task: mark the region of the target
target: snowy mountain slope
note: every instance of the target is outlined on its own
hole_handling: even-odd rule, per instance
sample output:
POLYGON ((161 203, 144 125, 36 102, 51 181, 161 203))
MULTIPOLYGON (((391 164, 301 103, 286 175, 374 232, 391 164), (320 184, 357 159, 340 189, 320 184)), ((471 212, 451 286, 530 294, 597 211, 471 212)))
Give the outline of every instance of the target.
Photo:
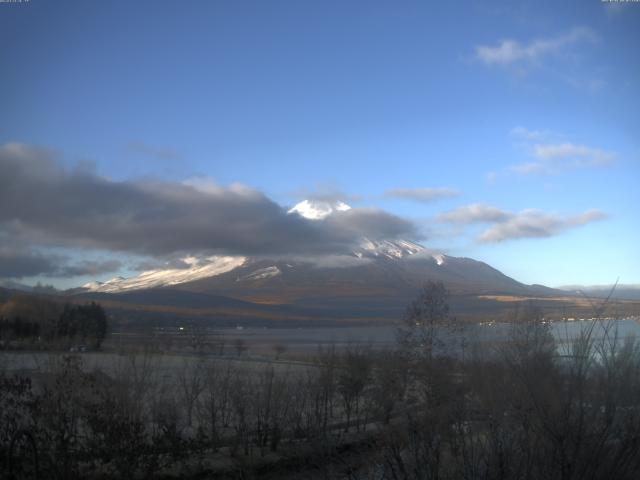
POLYGON ((363 238, 358 248, 355 249, 353 253, 359 257, 384 257, 392 259, 397 259, 423 252, 426 252, 425 247, 413 242, 406 240, 393 240, 373 241, 363 238))
POLYGON ((117 277, 105 282, 90 282, 82 286, 85 291, 109 293, 115 293, 168 286, 194 281, 199 279, 218 275, 236 269, 246 262, 246 257, 221 256, 215 256, 202 259, 187 257, 181 260, 190 266, 183 269, 162 269, 145 271, 135 277, 129 278, 117 277))
POLYGON ((281 274, 281 270, 276 266, 268 266, 270 267, 260 268, 254 271, 247 275, 240 277, 238 277, 237 281, 251 281, 265 279, 277 276, 281 274))
MULTIPOLYGON (((413 291, 427 279, 444 281, 453 291, 460 293, 485 293, 492 292, 525 293, 528 287, 506 276, 486 264, 471 259, 452 257, 432 251, 417 243, 403 239, 373 240, 363 237, 353 248, 350 254, 308 258, 294 257, 276 259, 234 256, 188 257, 182 259, 188 268, 157 269, 144 272, 132 278, 117 277, 106 282, 91 282, 80 288, 81 292, 118 293, 166 287, 209 294, 219 294, 252 301, 258 299, 266 303, 275 302, 285 303, 317 299, 380 296, 380 298, 403 297, 413 291)), ((289 214, 297 214, 311 221, 320 221, 330 215, 346 211, 352 208, 342 202, 310 201, 306 200, 289 209, 289 214)))
MULTIPOLYGON (((155 269, 143 272, 132 278, 116 277, 105 282, 90 282, 80 287, 83 291, 109 293, 114 293, 170 286, 192 282, 202 279, 216 276, 236 269, 241 266, 251 264, 260 259, 251 259, 241 256, 219 256, 203 257, 189 256, 181 260, 188 264, 188 268, 155 269)), ((416 243, 406 240, 395 240, 373 241, 363 237, 359 245, 355 245, 352 253, 355 258, 376 258, 399 259, 408 256, 426 252, 424 247, 416 243)), ((311 221, 321 220, 336 212, 343 212, 352 208, 343 202, 332 202, 304 200, 290 209, 288 214, 297 214, 311 221)), ((259 281, 280 275, 280 269, 274 265, 268 265, 237 276, 239 281, 259 281)), ((445 256, 439 255, 439 264, 443 263, 445 256)))
MULTIPOLYGON (((409 240, 396 238, 381 240, 361 238, 348 253, 308 257, 297 255, 272 257, 216 256, 187 257, 182 260, 188 267, 150 270, 131 278, 117 277, 104 283, 92 282, 70 293, 83 299, 99 300, 128 321, 132 318, 146 318, 153 322, 189 318, 195 315, 218 324, 235 325, 241 322, 298 322, 305 325, 343 324, 351 322, 372 322, 396 320, 427 280, 442 281, 451 294, 452 311, 461 316, 493 315, 513 305, 484 296, 548 297, 552 307, 555 296, 567 294, 543 286, 522 284, 485 263, 468 258, 454 257, 437 252, 409 240)), ((343 203, 304 201, 289 210, 290 215, 299 215, 311 221, 321 221, 328 216, 347 211, 350 207, 343 203)))

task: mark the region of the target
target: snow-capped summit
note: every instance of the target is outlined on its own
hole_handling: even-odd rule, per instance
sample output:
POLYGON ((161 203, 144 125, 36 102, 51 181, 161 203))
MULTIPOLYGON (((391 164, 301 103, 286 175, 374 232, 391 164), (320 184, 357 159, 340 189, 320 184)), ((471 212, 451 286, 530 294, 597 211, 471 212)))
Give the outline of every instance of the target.
MULTIPOLYGON (((353 253, 357 258, 368 257, 398 259, 426 251, 425 247, 416 243, 402 239, 374 240, 364 237, 360 241, 358 246, 354 249, 353 253)), ((296 205, 288 211, 289 214, 296 213, 307 219, 314 220, 320 220, 325 218, 335 212, 346 211, 352 208, 342 201, 334 201, 334 202, 315 200, 304 200, 296 205)), ((433 257, 440 266, 444 261, 444 256, 440 254, 434 254, 433 257)))
POLYGON ((305 218, 312 220, 319 220, 323 219, 335 211, 346 211, 351 209, 351 207, 342 201, 334 201, 334 202, 315 200, 305 200, 298 203, 288 211, 289 214, 296 213, 305 218))
MULTIPOLYGON (((176 268, 169 266, 142 272, 138 275, 130 278, 117 277, 104 282, 95 281, 87 283, 81 287, 84 291, 113 293, 170 286, 217 276, 238 269, 237 282, 243 284, 247 282, 262 281, 282 275, 282 270, 275 265, 262 264, 254 270, 245 271, 256 262, 264 261, 264 258, 249 258, 242 256, 208 256, 189 255, 180 259, 185 268, 176 268)), ((422 245, 405 239, 371 239, 363 236, 352 246, 351 255, 363 260, 363 264, 372 261, 393 261, 411 257, 422 258, 431 258, 439 266, 443 265, 447 257, 439 253, 432 253, 422 245)), ((289 210, 288 214, 297 214, 312 221, 319 221, 333 214, 350 210, 350 206, 340 201, 304 200, 289 210)))

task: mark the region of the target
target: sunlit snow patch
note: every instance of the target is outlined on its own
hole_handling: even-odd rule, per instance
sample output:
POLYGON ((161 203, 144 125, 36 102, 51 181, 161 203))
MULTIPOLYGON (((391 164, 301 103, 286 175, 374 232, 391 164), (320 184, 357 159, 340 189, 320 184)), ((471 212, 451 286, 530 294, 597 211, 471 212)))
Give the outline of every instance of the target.
POLYGON ((288 212, 289 214, 296 213, 305 218, 313 220, 319 220, 326 217, 335 211, 346 211, 351 209, 351 207, 343 202, 339 201, 334 202, 305 200, 292 207, 288 212))
POLYGON ((237 281, 248 280, 252 281, 264 279, 274 277, 280 275, 281 273, 280 269, 276 266, 269 266, 271 267, 262 268, 255 271, 245 276, 237 278, 237 281))
POLYGON ((246 261, 246 257, 214 256, 201 259, 194 257, 186 257, 182 260, 190 266, 184 269, 158 269, 146 271, 135 277, 129 278, 117 277, 103 283, 99 282, 90 282, 82 287, 88 290, 97 292, 114 293, 125 291, 169 286, 189 282, 222 274, 241 266, 246 261))
POLYGON ((435 254, 431 257, 436 261, 437 265, 441 265, 444 263, 445 259, 443 254, 435 254))

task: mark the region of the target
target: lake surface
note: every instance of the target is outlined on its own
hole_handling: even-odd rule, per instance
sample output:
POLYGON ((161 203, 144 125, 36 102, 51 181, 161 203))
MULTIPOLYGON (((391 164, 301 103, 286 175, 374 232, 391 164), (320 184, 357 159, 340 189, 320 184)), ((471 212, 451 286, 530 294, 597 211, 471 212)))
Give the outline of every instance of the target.
MULTIPOLYGON (((244 347, 243 358, 274 358, 277 346, 281 348, 283 358, 300 358, 316 352, 318 348, 335 345, 338 349, 347 347, 350 343, 369 345, 375 348, 393 348, 396 343, 396 326, 363 326, 336 328, 267 328, 221 329, 204 333, 204 341, 213 345, 223 341, 225 357, 236 356, 236 344, 241 341, 244 347)), ((161 335, 115 332, 105 344, 103 352, 91 352, 80 354, 87 360, 94 359, 100 363, 111 363, 118 353, 131 347, 141 347, 156 341, 154 352, 161 355, 192 355, 196 352, 190 346, 190 333, 165 333, 161 335)), ((559 354, 568 353, 570 342, 584 332, 591 328, 593 340, 633 337, 640 338, 640 322, 635 319, 622 319, 618 320, 555 322, 546 325, 557 340, 559 354)), ((447 329, 442 329, 440 336, 449 351, 460 348, 462 338, 466 349, 478 344, 487 351, 510 338, 514 327, 506 323, 470 324, 453 334, 447 329)), ((60 353, 6 351, 0 353, 4 360, 18 356, 27 363, 24 368, 36 368, 39 361, 46 361, 49 357, 60 353)))
MULTIPOLYGON (((322 328, 252 328, 219 330, 219 334, 223 335, 227 342, 232 343, 241 338, 249 348, 267 347, 282 344, 295 351, 307 350, 322 345, 346 346, 350 343, 369 344, 375 347, 392 346, 396 341, 397 326, 361 326, 363 327, 322 328)), ((546 324, 560 345, 577 338, 584 331, 592 328, 592 339, 600 339, 616 335, 620 338, 631 336, 640 338, 640 323, 636 319, 560 322, 546 324)), ((508 339, 514 327, 510 324, 503 323, 470 324, 454 334, 464 338, 467 343, 493 343, 508 339)), ((441 337, 445 340, 453 335, 447 329, 443 329, 441 337)))

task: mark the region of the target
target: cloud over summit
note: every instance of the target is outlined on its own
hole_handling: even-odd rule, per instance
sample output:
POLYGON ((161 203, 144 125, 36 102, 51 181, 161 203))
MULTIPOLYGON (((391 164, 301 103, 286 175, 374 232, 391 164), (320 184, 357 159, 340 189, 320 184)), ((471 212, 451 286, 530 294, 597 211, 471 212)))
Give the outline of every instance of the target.
POLYGON ((200 179, 183 182, 151 181, 112 181, 86 169, 65 169, 54 152, 13 143, 0 146, 0 233, 30 246, 76 247, 157 256, 171 255, 180 252, 199 251, 234 254, 323 253, 342 253, 363 236, 374 239, 399 237, 416 238, 419 234, 411 222, 377 209, 353 209, 347 212, 339 212, 321 221, 310 221, 297 215, 288 215, 286 209, 255 189, 238 184, 225 187, 200 179))

